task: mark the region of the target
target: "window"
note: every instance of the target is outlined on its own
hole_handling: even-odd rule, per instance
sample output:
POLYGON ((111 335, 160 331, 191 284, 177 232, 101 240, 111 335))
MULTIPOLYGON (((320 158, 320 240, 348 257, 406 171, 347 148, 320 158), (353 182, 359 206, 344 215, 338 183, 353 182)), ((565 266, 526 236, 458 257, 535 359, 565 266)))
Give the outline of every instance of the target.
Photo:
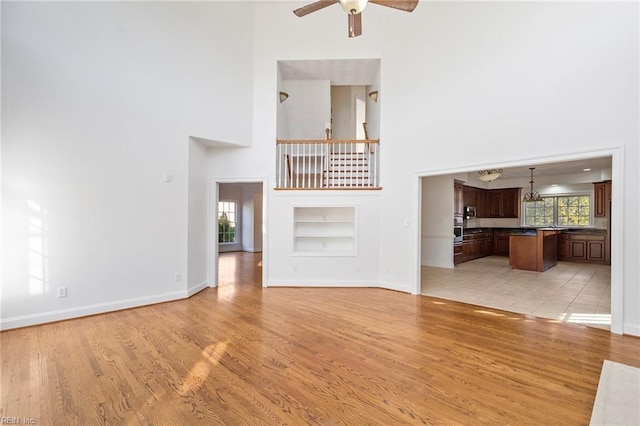
POLYGON ((218 239, 219 243, 236 243, 236 229, 237 213, 236 202, 232 201, 220 201, 218 208, 218 229, 219 235, 218 239))
POLYGON ((525 226, 551 226, 574 227, 582 227, 591 225, 591 199, 590 195, 573 195, 569 196, 565 196, 543 197, 543 201, 524 203, 524 222, 525 226))

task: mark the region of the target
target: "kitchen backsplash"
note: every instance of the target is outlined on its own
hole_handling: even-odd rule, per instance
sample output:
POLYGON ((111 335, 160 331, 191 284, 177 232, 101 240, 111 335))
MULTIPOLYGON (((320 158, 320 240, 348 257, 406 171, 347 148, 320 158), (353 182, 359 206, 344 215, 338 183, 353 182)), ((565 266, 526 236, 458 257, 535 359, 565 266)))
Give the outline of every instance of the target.
MULTIPOLYGON (((492 218, 477 218, 475 219, 468 219, 464 221, 464 228, 496 227, 511 228, 516 228, 522 226, 520 219, 516 219, 512 218, 508 219, 492 218)), ((601 229, 607 229, 609 222, 608 218, 594 218, 594 228, 601 229)))

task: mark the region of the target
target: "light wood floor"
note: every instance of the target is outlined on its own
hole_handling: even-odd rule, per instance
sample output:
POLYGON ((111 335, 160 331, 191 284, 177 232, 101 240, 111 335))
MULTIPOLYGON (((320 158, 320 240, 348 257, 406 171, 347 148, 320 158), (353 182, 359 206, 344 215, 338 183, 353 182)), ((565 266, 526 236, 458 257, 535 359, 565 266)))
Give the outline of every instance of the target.
POLYGON ((301 288, 261 288, 255 267, 260 261, 260 254, 242 254, 238 260, 228 253, 220 259, 236 265, 220 267, 241 280, 225 277, 219 289, 207 289, 189 299, 1 333, 1 364, 0 415, 32 418, 39 424, 144 424, 167 425, 220 424, 238 425, 281 424, 447 424, 588 425, 604 358, 640 368, 640 338, 613 335, 607 331, 433 298, 377 289, 301 288))

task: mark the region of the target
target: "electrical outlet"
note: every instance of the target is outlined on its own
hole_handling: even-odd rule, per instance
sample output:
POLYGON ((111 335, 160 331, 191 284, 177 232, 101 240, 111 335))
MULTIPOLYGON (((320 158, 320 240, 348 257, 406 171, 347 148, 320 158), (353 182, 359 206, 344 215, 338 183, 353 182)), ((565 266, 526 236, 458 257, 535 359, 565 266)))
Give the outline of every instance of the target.
POLYGON ((176 273, 175 276, 175 280, 176 282, 180 282, 182 278, 181 274, 180 273, 176 273))
POLYGON ((65 287, 58 287, 57 290, 57 297, 59 298, 63 298, 67 297, 67 288, 65 287))

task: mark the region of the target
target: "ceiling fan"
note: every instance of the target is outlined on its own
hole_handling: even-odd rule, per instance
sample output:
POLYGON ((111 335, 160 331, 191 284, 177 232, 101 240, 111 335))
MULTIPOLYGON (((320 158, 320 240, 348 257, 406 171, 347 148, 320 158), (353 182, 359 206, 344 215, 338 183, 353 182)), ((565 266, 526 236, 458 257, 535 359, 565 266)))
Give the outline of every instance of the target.
POLYGON ((412 12, 418 4, 418 0, 319 0, 304 6, 293 11, 296 16, 301 17, 334 4, 339 3, 348 15, 348 33, 349 37, 356 37, 362 34, 362 22, 361 13, 368 3, 371 3, 408 12, 412 12))

